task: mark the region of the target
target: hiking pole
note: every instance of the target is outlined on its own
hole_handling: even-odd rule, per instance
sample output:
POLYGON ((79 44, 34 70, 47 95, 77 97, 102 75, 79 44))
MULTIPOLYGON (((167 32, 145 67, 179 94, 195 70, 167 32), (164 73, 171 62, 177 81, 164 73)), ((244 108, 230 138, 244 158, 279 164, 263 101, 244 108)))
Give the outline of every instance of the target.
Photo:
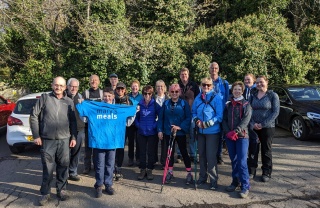
POLYGON ((162 192, 165 181, 166 175, 167 173, 170 160, 173 146, 174 145, 174 141, 176 136, 176 132, 175 131, 171 133, 173 134, 171 134, 168 148, 166 161, 164 170, 163 175, 162 183, 161 188, 161 194, 162 192))
POLYGON ((198 128, 200 127, 196 126, 195 126, 194 130, 194 134, 195 144, 194 142, 195 148, 194 163, 195 169, 194 167, 195 172, 194 187, 196 191, 197 189, 197 152, 198 146, 197 148, 198 138, 198 128))

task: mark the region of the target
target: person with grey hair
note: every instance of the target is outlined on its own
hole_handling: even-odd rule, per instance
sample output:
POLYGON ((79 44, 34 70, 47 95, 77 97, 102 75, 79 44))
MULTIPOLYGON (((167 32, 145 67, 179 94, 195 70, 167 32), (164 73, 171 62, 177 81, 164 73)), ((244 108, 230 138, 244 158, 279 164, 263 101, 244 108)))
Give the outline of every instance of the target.
MULTIPOLYGON (((84 139, 85 135, 85 124, 83 120, 84 119, 79 116, 79 112, 76 108, 75 113, 77 124, 77 135, 76 146, 70 150, 70 155, 69 174, 69 178, 67 179, 74 181, 78 181, 81 179, 78 175, 78 170, 77 172, 79 162, 81 145, 84 139)), ((80 99, 82 99, 82 95, 78 92, 80 83, 78 79, 74 78, 70 78, 67 82, 67 88, 66 92, 68 97, 72 99, 74 103, 74 106, 78 104, 80 99)))
POLYGON ((66 87, 66 80, 62 77, 57 77, 53 79, 52 87, 53 91, 47 94, 43 93, 36 103, 30 116, 30 125, 35 145, 41 146, 40 152, 43 169, 42 182, 40 190, 41 196, 38 201, 40 206, 46 205, 50 201, 51 184, 53 180, 53 172, 56 168, 56 186, 57 196, 60 201, 66 201, 69 197, 65 191, 67 183, 70 151, 69 148, 73 148, 76 144, 77 129, 74 108, 74 104, 71 99, 67 96, 65 91, 66 87))

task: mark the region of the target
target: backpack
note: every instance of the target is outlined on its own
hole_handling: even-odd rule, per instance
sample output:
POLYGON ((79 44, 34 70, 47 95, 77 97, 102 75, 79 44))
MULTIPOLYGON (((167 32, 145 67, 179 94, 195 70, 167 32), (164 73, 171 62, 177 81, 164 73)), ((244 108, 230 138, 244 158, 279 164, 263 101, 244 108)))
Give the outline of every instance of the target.
MULTIPOLYGON (((85 99, 96 100, 99 98, 92 98, 88 97, 91 96, 89 94, 89 90, 87 90, 89 89, 85 90, 85 99)), ((103 90, 99 89, 100 99, 103 100, 103 90)))
POLYGON ((198 107, 204 103, 205 104, 209 104, 210 106, 213 110, 216 115, 216 110, 215 109, 212 105, 211 103, 214 98, 216 95, 217 94, 213 94, 213 96, 212 94, 209 100, 210 101, 206 101, 202 96, 201 94, 200 96, 202 103, 200 103, 197 107, 198 110, 198 107))

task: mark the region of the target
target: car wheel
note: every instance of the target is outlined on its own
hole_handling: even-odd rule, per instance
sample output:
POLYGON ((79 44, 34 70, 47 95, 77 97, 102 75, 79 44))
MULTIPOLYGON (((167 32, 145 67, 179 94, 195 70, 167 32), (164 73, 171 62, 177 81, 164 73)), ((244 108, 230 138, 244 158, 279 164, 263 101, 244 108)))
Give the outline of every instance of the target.
POLYGON ((293 135, 297 140, 301 140, 301 141, 309 139, 308 138, 308 133, 309 131, 305 123, 301 117, 296 117, 292 120, 291 125, 291 131, 293 135))
POLYGON ((15 154, 18 154, 24 151, 25 148, 22 146, 17 147, 13 146, 9 146, 10 151, 15 154))

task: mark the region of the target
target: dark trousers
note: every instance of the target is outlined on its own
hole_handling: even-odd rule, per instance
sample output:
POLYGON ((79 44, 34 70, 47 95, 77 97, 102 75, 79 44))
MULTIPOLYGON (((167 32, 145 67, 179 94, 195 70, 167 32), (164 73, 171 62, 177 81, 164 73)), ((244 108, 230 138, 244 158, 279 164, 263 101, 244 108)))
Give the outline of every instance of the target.
MULTIPOLYGON (((116 166, 120 168, 120 166, 121 168, 123 163, 124 157, 124 148, 118 148, 117 150, 116 148, 116 153, 115 160, 116 166)), ((125 139, 124 144, 126 143, 127 133, 127 131, 128 127, 126 127, 125 139)))
POLYGON ((78 131, 76 145, 75 147, 71 148, 70 153, 70 157, 69 174, 71 176, 76 176, 78 175, 78 171, 77 170, 79 162, 81 146, 82 146, 82 142, 85 136, 84 129, 80 131, 78 131))
POLYGON ((56 169, 56 185, 57 193, 61 193, 61 190, 66 189, 67 180, 68 176, 68 168, 70 160, 69 155, 70 155, 69 146, 69 138, 64 139, 42 139, 42 145, 40 150, 43 169, 43 173, 42 182, 40 190, 41 194, 44 195, 50 194, 51 185, 53 178, 53 173, 55 167, 56 169))
MULTIPOLYGON (((182 155, 185 167, 186 168, 191 168, 191 162, 187 149, 186 135, 180 136, 177 135, 175 138, 172 149, 171 157, 170 158, 169 167, 173 167, 174 161, 175 143, 176 141, 177 143, 179 148, 182 155)), ((170 137, 172 136, 168 135, 165 135, 164 138, 166 141, 167 147, 167 151, 171 141, 170 137)), ((167 155, 166 156, 167 158, 167 155)))
POLYGON ((94 186, 95 188, 100 187, 104 184, 106 186, 112 186, 113 184, 113 176, 115 160, 115 149, 111 150, 99 149, 94 148, 93 151, 95 174, 96 182, 94 186))
POLYGON ((92 148, 89 147, 88 130, 88 126, 86 122, 85 129, 85 148, 84 161, 84 165, 85 169, 91 169, 92 159, 92 148))
POLYGON ((166 159, 168 145, 167 144, 166 139, 162 139, 161 142, 161 149, 160 162, 164 167, 166 159))
POLYGON ((138 140, 140 148, 140 163, 139 168, 141 169, 145 169, 147 168, 152 170, 154 169, 155 157, 154 158, 155 154, 154 153, 156 145, 157 145, 158 137, 157 135, 143 136, 145 135, 138 135, 138 140), (147 160, 148 157, 148 162, 147 160))
POLYGON ((258 166, 258 159, 260 148, 261 145, 261 148, 262 174, 265 175, 271 176, 272 170, 272 145, 273 139, 275 132, 275 128, 274 127, 270 128, 264 128, 260 130, 254 130, 258 136, 260 143, 261 144, 257 143, 254 149, 251 144, 249 148, 249 153, 248 162, 249 172, 253 174, 253 172, 258 166))
POLYGON ((135 156, 136 160, 139 160, 140 155, 139 150, 139 143, 137 137, 137 129, 135 125, 133 123, 131 126, 126 128, 126 130, 128 138, 128 155, 129 159, 134 159, 135 156))

